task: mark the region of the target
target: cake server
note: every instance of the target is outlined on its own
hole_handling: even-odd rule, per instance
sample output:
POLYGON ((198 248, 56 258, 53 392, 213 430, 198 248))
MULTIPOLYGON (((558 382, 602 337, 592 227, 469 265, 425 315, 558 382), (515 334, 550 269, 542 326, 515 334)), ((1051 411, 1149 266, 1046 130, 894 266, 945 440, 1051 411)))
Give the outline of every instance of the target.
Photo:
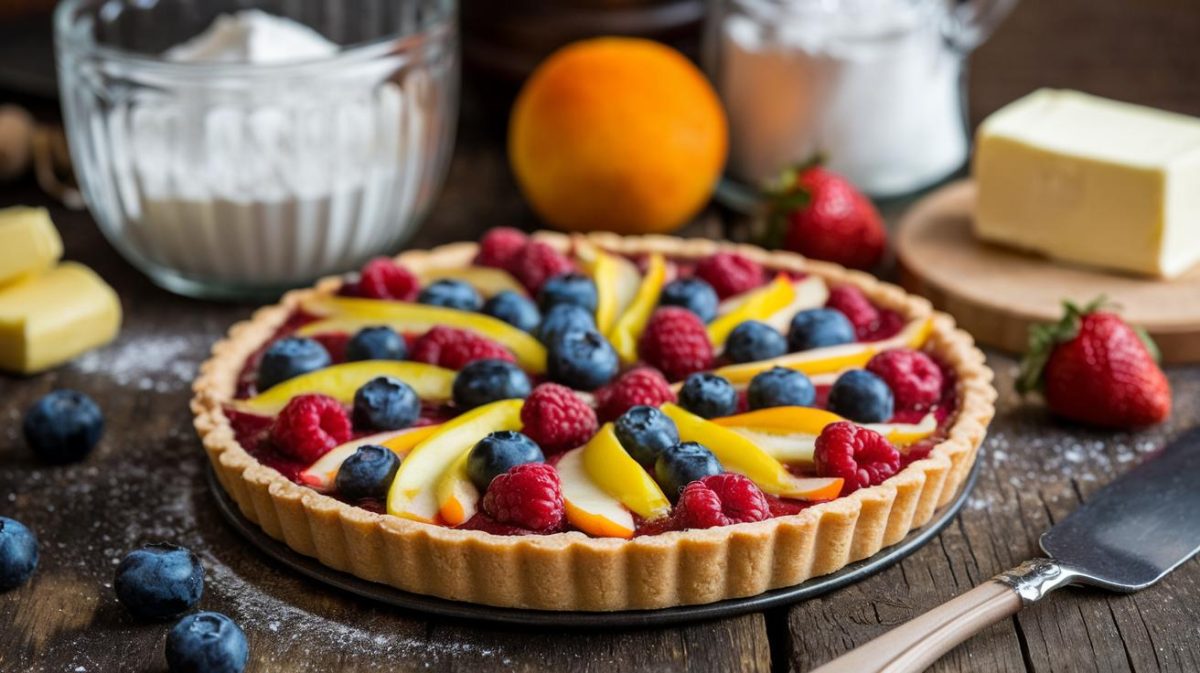
POLYGON ((909 673, 924 670, 946 652, 973 635, 1066 585, 1086 585, 1119 592, 1134 592, 1152 585, 1200 550, 1200 484, 1200 428, 1194 428, 1094 495, 1089 501, 1041 536, 1040 545, 1047 557, 1030 560, 957 597, 821 667, 812 673, 909 673))

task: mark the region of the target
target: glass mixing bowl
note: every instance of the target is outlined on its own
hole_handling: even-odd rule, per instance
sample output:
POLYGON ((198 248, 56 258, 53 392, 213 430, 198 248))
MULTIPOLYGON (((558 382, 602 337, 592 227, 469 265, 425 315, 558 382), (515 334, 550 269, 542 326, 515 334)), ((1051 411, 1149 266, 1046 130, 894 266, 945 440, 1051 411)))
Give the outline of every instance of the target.
POLYGON ((88 205, 107 238, 126 258, 161 285, 180 294, 213 298, 257 298, 309 283, 321 276, 353 269, 369 258, 396 249, 417 227, 443 180, 452 146, 458 104, 459 52, 455 0, 64 0, 56 10, 55 27, 60 86, 73 162, 88 205), (220 16, 255 9, 310 27, 331 43, 327 52, 286 63, 181 62, 165 52, 207 31, 220 16))

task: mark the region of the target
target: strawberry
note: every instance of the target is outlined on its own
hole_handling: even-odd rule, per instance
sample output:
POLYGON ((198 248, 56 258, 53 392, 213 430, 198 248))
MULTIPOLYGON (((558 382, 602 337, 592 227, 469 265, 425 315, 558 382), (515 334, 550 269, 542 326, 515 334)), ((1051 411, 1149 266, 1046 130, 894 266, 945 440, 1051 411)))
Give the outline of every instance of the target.
POLYGON ((808 257, 840 264, 851 268, 868 269, 879 263, 886 247, 886 234, 880 215, 870 200, 845 178, 821 166, 818 159, 785 173, 776 189, 769 194, 771 205, 771 237, 775 244, 808 257))
POLYGON ((1041 388, 1049 409, 1058 416, 1091 425, 1122 429, 1146 426, 1161 422, 1169 416, 1171 409, 1171 393, 1167 379, 1157 363, 1157 349, 1145 333, 1130 326, 1114 313, 1103 310, 1105 300, 1099 299, 1081 307, 1065 301, 1065 315, 1058 324, 1035 326, 1031 331, 1029 352, 1023 362, 1017 388, 1022 393, 1041 388))

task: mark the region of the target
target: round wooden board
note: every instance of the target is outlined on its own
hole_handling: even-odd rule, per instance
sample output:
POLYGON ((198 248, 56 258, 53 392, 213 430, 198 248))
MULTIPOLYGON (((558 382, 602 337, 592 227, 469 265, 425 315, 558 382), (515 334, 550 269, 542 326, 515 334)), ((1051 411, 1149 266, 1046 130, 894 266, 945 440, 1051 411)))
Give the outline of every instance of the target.
POLYGON ((1200 362, 1200 267, 1170 281, 1133 277, 1056 263, 1040 257, 976 241, 971 230, 976 188, 968 179, 940 188, 913 205, 900 222, 895 242, 902 283, 906 289, 929 298, 935 306, 953 315, 960 325, 983 344, 1014 352, 1025 351, 1030 324, 1054 321, 1061 316, 1063 299, 1083 303, 1104 294, 1131 323, 1145 328, 1157 342, 1167 363, 1200 362))

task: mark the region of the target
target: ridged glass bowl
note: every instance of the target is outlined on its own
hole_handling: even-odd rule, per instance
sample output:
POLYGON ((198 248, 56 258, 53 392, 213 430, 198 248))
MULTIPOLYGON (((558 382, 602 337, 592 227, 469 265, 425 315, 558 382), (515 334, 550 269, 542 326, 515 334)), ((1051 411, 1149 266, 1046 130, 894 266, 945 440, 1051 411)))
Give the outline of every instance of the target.
POLYGON ((395 250, 415 230, 441 184, 451 151, 458 104, 459 66, 456 0, 64 0, 56 10, 55 27, 60 85, 73 161, 88 204, 108 240, 130 261, 163 287, 186 295, 238 299, 273 295, 321 276, 353 269, 370 257, 395 250), (204 32, 221 16, 245 10, 259 10, 309 26, 338 47, 332 54, 295 62, 266 64, 181 62, 165 57, 163 52, 204 32))

